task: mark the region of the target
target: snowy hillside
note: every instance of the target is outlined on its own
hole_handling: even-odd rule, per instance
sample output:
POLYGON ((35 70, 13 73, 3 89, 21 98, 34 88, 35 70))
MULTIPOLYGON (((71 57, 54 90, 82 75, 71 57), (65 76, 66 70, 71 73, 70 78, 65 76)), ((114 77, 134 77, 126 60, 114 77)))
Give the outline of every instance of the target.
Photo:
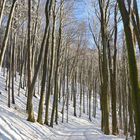
MULTIPOLYGON (((90 122, 87 115, 82 116, 81 118, 77 117, 74 117, 72 113, 72 106, 70 109, 69 119, 69 123, 66 123, 66 119, 65 122, 58 125, 59 126, 55 125, 54 128, 47 127, 46 125, 41 125, 37 123, 38 122, 34 123, 29 122, 26 120, 27 116, 26 111, 26 101, 25 92, 22 88, 21 91, 21 95, 19 96, 16 94, 16 105, 12 105, 11 109, 7 107, 7 96, 8 94, 6 90, 5 92, 5 77, 3 77, 1 73, 0 76, 0 92, 1 90, 0 99, 0 140, 123 140, 126 138, 120 137, 110 136, 106 136, 101 132, 100 127, 100 111, 98 107, 97 114, 97 118, 93 120, 90 122)), ((38 98, 34 98, 34 102, 35 116, 37 115, 37 108, 39 100, 38 98)), ((17 94, 18 85, 19 84, 15 83, 15 94, 16 92, 17 94)), ((60 121, 58 122, 61 122, 61 117, 59 117, 60 121)), ((58 115, 61 116, 61 113, 58 115)))

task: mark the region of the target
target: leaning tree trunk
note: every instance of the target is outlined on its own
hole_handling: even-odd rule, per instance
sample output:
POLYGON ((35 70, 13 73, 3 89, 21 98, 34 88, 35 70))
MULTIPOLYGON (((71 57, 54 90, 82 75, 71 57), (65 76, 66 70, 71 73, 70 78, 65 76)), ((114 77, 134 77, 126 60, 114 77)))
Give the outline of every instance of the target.
POLYGON ((46 40, 46 36, 47 38, 50 22, 50 17, 52 6, 54 2, 54 0, 47 0, 45 8, 46 21, 45 32, 44 30, 43 40, 42 41, 40 50, 37 63, 35 69, 35 70, 32 81, 31 86, 31 93, 33 94, 35 84, 39 71, 41 64, 41 62, 44 50, 44 45, 46 40))
POLYGON ((10 12, 7 25, 4 37, 2 44, 2 47, 0 51, 0 66, 2 66, 3 61, 6 49, 8 41, 9 34, 10 30, 13 17, 16 4, 17 0, 13 0, 12 6, 10 12))
POLYGON ((6 5, 6 0, 2 0, 2 3, 0 11, 0 28, 1 26, 2 20, 4 11, 5 3, 6 5))

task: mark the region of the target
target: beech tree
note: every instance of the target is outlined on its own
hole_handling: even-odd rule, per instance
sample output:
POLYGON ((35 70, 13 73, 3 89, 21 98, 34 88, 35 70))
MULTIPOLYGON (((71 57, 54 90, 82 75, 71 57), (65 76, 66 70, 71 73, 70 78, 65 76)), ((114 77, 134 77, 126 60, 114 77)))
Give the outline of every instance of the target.
MULTIPOLYGON (((128 54, 129 69, 130 73, 130 79, 132 88, 132 92, 133 104, 135 112, 136 129, 136 139, 139 139, 140 137, 140 132, 139 134, 140 128, 140 107, 139 105, 140 97, 138 77, 137 65, 136 61, 135 52, 134 50, 135 46, 134 41, 132 35, 132 30, 130 26, 130 20, 129 13, 130 15, 129 11, 130 9, 127 10, 126 7, 125 3, 119 0, 118 1, 118 3, 119 7, 123 22, 125 35, 126 39, 127 50, 128 54)), ((130 8, 131 7, 131 3, 128 3, 128 7, 130 8)))

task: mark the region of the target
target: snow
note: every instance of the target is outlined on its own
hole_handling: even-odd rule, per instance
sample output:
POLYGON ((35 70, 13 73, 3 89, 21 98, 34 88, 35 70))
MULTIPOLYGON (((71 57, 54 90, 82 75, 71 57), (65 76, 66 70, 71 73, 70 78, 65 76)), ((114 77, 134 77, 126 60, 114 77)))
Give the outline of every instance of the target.
MULTIPOLYGON (((70 106, 69 119, 69 123, 66 123, 66 118, 64 119, 64 123, 61 123, 61 113, 59 112, 59 125, 54 125, 54 128, 49 127, 45 125, 41 125, 37 122, 33 123, 27 121, 26 104, 27 98, 26 100, 25 94, 25 90, 21 88, 20 95, 20 96, 17 95, 18 83, 19 82, 15 82, 15 100, 16 104, 14 105, 11 104, 11 108, 7 108, 7 98, 8 94, 5 90, 5 77, 3 77, 1 71, 0 74, 0 93, 1 91, 0 98, 0 140, 125 140, 125 137, 121 136, 107 136, 102 133, 100 129, 100 110, 101 109, 97 108, 97 117, 91 121, 88 120, 88 116, 85 114, 80 117, 74 117, 73 114, 73 109, 71 104, 70 106)), ((34 103, 35 117, 37 116, 37 112, 38 108, 39 98, 34 98, 33 101, 34 103)), ((61 103, 59 106, 60 110, 59 111, 61 111, 61 103)), ((79 109, 78 106, 77 109, 79 109)))

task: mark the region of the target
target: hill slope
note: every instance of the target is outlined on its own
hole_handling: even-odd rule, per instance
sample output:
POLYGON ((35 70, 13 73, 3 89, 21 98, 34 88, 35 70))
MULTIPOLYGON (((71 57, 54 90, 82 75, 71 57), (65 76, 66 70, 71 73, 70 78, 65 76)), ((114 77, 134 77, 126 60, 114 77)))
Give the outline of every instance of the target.
MULTIPOLYGON (((72 106, 70 106, 69 121, 69 123, 61 123, 59 125, 55 125, 54 128, 47 127, 46 125, 41 125, 36 122, 37 123, 31 123, 26 120, 27 116, 26 109, 26 103, 25 90, 21 89, 21 93, 20 96, 17 96, 18 82, 16 83, 15 81, 15 89, 16 105, 11 104, 11 108, 7 108, 7 98, 8 94, 5 90, 5 76, 4 78, 0 72, 0 92, 1 90, 0 99, 0 140, 63 140, 61 139, 68 140, 122 140, 126 139, 124 137, 106 136, 101 132, 100 127, 100 111, 98 107, 97 112, 97 118, 93 120, 90 122, 87 115, 83 115, 81 118, 77 117, 74 117, 72 111, 72 106)), ((34 98, 34 104, 35 116, 37 116, 37 109, 39 98, 34 98)), ((61 112, 59 115, 60 122, 61 122, 61 112)))

